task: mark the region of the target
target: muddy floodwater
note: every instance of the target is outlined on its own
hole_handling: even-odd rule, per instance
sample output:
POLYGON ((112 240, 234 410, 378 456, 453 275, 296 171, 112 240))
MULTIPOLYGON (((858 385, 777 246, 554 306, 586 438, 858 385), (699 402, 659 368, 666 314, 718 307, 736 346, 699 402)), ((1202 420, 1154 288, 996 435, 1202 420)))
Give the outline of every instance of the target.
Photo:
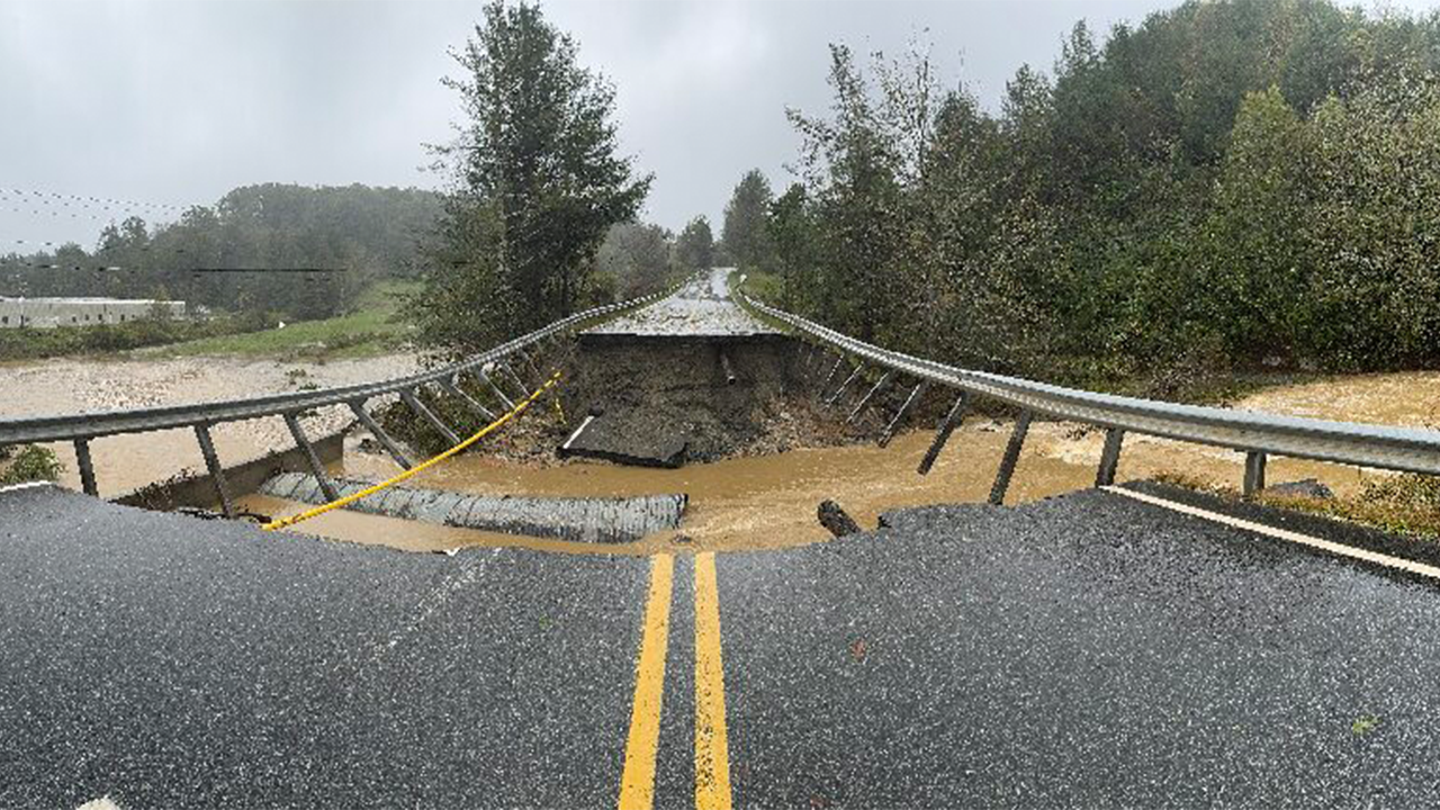
MULTIPOLYGON (((547 467, 516 464, 476 455, 455 458, 409 482, 422 487, 487 494, 614 496, 684 492, 691 497, 679 544, 671 531, 628 545, 581 548, 586 552, 645 553, 659 549, 733 550, 778 548, 825 541, 829 536, 816 520, 816 505, 826 498, 838 501, 865 528, 873 528, 882 511, 936 503, 983 502, 987 497, 1012 425, 980 418, 958 430, 928 476, 917 475, 916 466, 933 437, 927 429, 903 433, 884 450, 870 444, 799 450, 773 455, 732 459, 668 470, 579 462, 547 467)), ((1345 378, 1272 389, 1244 400, 1240 407, 1327 419, 1350 413, 1366 421, 1422 427, 1430 425, 1440 389, 1440 374, 1392 374, 1345 378)), ((1104 435, 1070 423, 1034 423, 1007 496, 1007 503, 1027 502, 1092 486, 1104 435)), ((517 544, 554 550, 573 550, 577 544, 536 541, 435 526, 416 528, 406 521, 348 514, 318 518, 304 530, 340 539, 390 544, 417 550, 435 550, 465 545, 517 544)), ((1129 436, 1117 478, 1122 481, 1176 473, 1216 485, 1238 487, 1243 471, 1242 453, 1140 436, 1129 436)), ((1342 494, 1356 491, 1366 477, 1382 473, 1320 462, 1274 458, 1267 473, 1271 482, 1317 478, 1342 494)), ((346 474, 379 479, 399 471, 383 457, 349 454, 343 467, 346 474)), ((303 507, 267 499, 260 510, 290 515, 303 507)))
MULTIPOLYGON (((885 450, 869 444, 799 450, 664 470, 575 461, 551 466, 502 461, 474 453, 457 457, 411 480, 408 485, 475 493, 592 496, 687 493, 690 505, 682 529, 628 544, 597 546, 520 538, 339 511, 303 523, 296 529, 332 538, 424 551, 499 544, 588 553, 646 553, 659 549, 770 549, 827 540, 814 514, 820 500, 835 499, 867 529, 887 510, 925 504, 985 501, 1010 430, 1010 424, 976 418, 957 431, 928 477, 914 471, 932 436, 927 429, 903 433, 885 450)), ((64 360, 0 366, 0 416, 52 414, 222 399, 377 379, 411 370, 408 358, 394 356, 300 367, 272 361, 197 358, 121 361, 64 360)), ((1333 378, 1269 388, 1238 403, 1237 407, 1283 414, 1420 427, 1440 423, 1440 373, 1404 373, 1333 378)), ((1091 486, 1104 435, 1068 423, 1037 422, 1032 427, 1006 502, 1034 500, 1091 486)), ((93 446, 102 494, 115 494, 204 464, 188 430, 99 439, 93 446)), ((1244 458, 1237 452, 1128 435, 1118 472, 1120 481, 1169 473, 1235 488, 1241 479, 1244 458)), ((231 463, 290 445, 282 420, 271 419, 220 426, 215 435, 222 458, 231 463)), ((1365 477, 1384 474, 1323 463, 1274 458, 1266 476, 1273 482, 1315 477, 1342 493, 1358 490, 1365 477)), ((380 479, 399 471, 387 458, 349 451, 336 473, 380 479)), ((302 510, 298 504, 252 495, 243 506, 275 517, 302 510)), ((305 423, 314 436, 344 425, 349 417, 335 408, 305 423)), ((69 445, 59 446, 66 470, 62 485, 79 488, 69 445)))

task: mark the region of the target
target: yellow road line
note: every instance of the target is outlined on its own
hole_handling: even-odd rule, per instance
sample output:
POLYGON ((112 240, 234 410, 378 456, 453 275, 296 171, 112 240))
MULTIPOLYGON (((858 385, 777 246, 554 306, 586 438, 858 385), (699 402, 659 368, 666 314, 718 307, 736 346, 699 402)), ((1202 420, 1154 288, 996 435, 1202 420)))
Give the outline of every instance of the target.
POLYGON ((636 671, 636 682, 618 805, 621 810, 649 810, 653 805, 655 785, 656 759, 663 692, 673 574, 673 556, 665 554, 651 556, 650 586, 636 671))
POLYGON ((1440 568, 1389 555, 1347 545, 1214 512, 1115 486, 1102 487, 1108 492, 1185 514, 1271 537, 1323 550, 1334 554, 1402 570, 1426 577, 1440 579, 1440 568))
POLYGON ((695 758, 695 807, 699 810, 729 810, 733 804, 729 770, 718 590, 714 552, 698 554, 695 561, 695 623, 696 693, 695 758))

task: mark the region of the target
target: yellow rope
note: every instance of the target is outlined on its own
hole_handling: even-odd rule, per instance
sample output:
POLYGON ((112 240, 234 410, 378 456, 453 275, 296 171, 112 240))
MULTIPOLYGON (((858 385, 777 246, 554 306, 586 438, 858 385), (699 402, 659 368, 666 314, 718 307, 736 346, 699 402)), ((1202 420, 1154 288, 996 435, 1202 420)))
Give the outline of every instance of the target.
POLYGON ((513 409, 462 442, 426 461, 387 480, 363 490, 289 517, 277 519, 260 527, 267 532, 280 529, 347 505, 408 479, 467 448, 521 413, 558 381, 560 374, 556 373, 526 399, 516 405, 513 409))

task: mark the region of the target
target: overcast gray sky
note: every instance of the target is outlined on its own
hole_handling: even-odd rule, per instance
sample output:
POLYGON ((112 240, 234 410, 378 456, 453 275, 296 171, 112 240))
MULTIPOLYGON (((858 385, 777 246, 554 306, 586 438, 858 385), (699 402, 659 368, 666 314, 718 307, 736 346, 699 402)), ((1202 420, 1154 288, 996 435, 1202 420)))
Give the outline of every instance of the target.
MULTIPOLYGON (((129 212, 16 203, 12 189, 179 205, 212 203, 234 186, 264 181, 437 187, 441 179, 420 170, 426 159, 421 143, 445 140, 458 112, 457 99, 438 80, 456 69, 446 50, 463 42, 479 16, 480 2, 290 0, 158 2, 123 0, 0 0, 0 190, 0 253, 15 242, 72 239, 90 247, 104 222, 129 212)), ((861 50, 900 51, 917 33, 931 41, 950 81, 964 81, 992 109, 1012 73, 1024 62, 1048 69, 1067 30, 1082 17, 1098 30, 1175 4, 1158 0, 980 0, 929 2, 780 0, 776 2, 662 2, 658 0, 551 0, 543 4, 550 19, 578 39, 582 63, 603 71, 617 87, 621 144, 656 179, 643 216, 675 230, 698 212, 717 219, 732 187, 746 169, 759 166, 779 189, 790 179, 783 167, 796 155, 797 141, 783 116, 786 105, 819 112, 827 105, 827 42, 845 42, 861 50)), ((1398 8, 1427 8, 1434 0, 1405 0, 1398 8)), ((152 221, 164 210, 132 209, 152 221)))

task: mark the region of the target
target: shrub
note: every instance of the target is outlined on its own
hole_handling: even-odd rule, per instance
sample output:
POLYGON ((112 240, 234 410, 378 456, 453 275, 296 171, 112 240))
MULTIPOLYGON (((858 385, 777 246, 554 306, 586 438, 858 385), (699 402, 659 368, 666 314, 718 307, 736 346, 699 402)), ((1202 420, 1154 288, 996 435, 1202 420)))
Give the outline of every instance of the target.
POLYGON ((0 475, 0 485, 11 485, 36 481, 56 481, 64 468, 52 450, 38 445, 25 445, 15 455, 8 467, 0 475))

